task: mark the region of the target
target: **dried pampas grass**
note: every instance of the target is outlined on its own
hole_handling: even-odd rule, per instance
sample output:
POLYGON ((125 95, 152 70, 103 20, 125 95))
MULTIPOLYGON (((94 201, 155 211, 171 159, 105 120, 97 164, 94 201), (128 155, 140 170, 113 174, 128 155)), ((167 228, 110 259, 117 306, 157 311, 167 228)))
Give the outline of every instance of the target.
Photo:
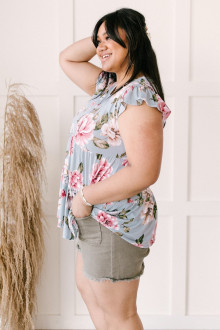
POLYGON ((42 266, 45 246, 43 236, 43 227, 46 223, 41 204, 41 188, 42 182, 46 182, 46 177, 44 169, 44 163, 45 151, 42 138, 42 132, 38 116, 32 103, 30 103, 24 95, 21 89, 22 84, 13 83, 8 86, 7 98, 4 116, 4 123, 3 146, 0 156, 3 171, 1 177, 0 202, 0 223, 1 227, 0 240, 0 307, 1 329, 20 330, 27 330, 34 329, 33 316, 37 309, 36 296, 36 285, 39 279, 42 266))

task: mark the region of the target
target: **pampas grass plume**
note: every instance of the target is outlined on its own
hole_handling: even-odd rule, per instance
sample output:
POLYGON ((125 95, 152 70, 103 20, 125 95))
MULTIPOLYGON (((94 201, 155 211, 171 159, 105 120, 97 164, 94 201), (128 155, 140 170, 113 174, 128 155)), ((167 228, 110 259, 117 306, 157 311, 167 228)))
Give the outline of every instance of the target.
POLYGON ((42 132, 37 113, 32 103, 28 101, 21 89, 22 84, 13 83, 8 86, 7 98, 4 115, 4 128, 2 146, 0 153, 0 159, 2 166, 0 193, 0 223, 1 227, 0 238, 0 307, 1 329, 18 330, 27 330, 34 329, 33 317, 37 311, 36 294, 36 286, 40 277, 43 261, 45 247, 43 236, 43 228, 46 228, 46 218, 42 210, 41 191, 43 181, 46 185, 46 177, 44 167, 45 150, 43 145, 42 132))

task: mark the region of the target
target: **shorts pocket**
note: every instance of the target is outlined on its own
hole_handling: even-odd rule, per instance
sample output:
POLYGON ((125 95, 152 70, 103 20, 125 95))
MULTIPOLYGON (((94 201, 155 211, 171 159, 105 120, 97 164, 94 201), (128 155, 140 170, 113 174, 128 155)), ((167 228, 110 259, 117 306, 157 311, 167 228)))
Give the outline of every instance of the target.
POLYGON ((97 246, 101 244, 102 240, 102 236, 101 227, 100 223, 96 220, 95 220, 91 215, 86 217, 80 218, 75 218, 76 221, 78 226, 79 232, 79 239, 89 244, 90 245, 97 246))

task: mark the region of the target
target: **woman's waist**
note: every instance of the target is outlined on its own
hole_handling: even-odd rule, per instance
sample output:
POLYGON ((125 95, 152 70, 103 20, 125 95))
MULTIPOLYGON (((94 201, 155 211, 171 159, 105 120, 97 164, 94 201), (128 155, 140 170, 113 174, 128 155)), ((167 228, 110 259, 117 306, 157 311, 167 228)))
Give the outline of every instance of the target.
POLYGON ((119 201, 115 201, 101 204, 97 204, 93 206, 92 214, 99 217, 111 217, 123 220, 132 219, 139 218, 137 219, 144 218, 147 216, 151 218, 156 218, 157 204, 154 196, 152 191, 148 188, 143 191, 129 198, 119 201))

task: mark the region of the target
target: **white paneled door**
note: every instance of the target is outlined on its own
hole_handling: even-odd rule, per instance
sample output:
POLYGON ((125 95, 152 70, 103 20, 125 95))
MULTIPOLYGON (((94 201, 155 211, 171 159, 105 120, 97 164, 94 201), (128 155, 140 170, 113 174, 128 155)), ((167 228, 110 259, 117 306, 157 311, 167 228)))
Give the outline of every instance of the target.
MULTIPOLYGON (((60 176, 65 154, 65 150, 72 119, 76 112, 86 105, 88 96, 72 83, 64 74, 59 66, 59 52, 75 41, 91 35, 94 25, 101 16, 122 7, 130 7, 139 11, 145 15, 153 46, 157 56, 167 103, 172 111, 164 130, 164 146, 162 167, 159 180, 151 187, 155 195, 159 211, 157 237, 150 254, 145 260, 145 273, 141 278, 137 302, 139 314, 145 329, 175 330, 184 329, 201 329, 205 330, 220 329, 220 153, 220 42, 220 0, 214 0, 128 0, 113 0, 106 2, 99 0, 49 0, 45 1, 27 0, 0 2, 0 37, 1 42, 0 63, 0 104, 4 104, 6 92, 5 81, 10 80, 26 83, 31 86, 26 94, 36 107, 42 124, 47 155, 46 167, 48 183, 43 192, 45 199, 44 208, 47 215, 48 229, 45 233, 46 255, 42 274, 37 293, 38 299, 38 314, 35 321, 37 329, 95 329, 87 309, 75 285, 75 268, 76 248, 75 241, 63 240, 61 230, 57 228, 56 214, 60 176)), ((92 61, 99 65, 98 58, 92 61)))

